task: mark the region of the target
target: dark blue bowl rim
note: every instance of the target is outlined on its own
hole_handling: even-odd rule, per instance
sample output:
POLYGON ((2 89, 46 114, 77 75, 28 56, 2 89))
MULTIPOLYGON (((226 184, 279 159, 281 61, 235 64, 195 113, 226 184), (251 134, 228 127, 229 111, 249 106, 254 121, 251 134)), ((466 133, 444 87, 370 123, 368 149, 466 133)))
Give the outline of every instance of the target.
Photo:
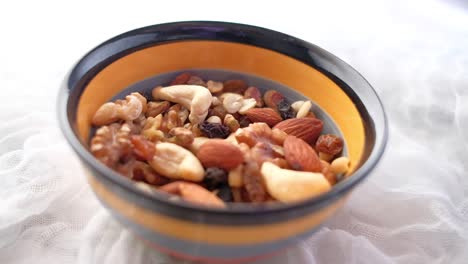
POLYGON ((184 21, 153 25, 126 32, 102 43, 82 57, 73 67, 64 80, 57 99, 59 125, 67 140, 82 161, 96 172, 123 188, 157 204, 161 203, 172 206, 176 209, 187 209, 202 213, 222 215, 232 215, 273 214, 281 212, 306 209, 311 210, 321 208, 343 196, 355 186, 363 181, 375 167, 384 153, 388 138, 388 122, 383 105, 376 92, 365 78, 348 64, 320 47, 289 35, 261 27, 236 23, 212 21, 184 21), (357 96, 347 84, 346 80, 337 77, 333 71, 319 65, 321 58, 332 60, 333 66, 339 66, 340 70, 344 70, 354 78, 358 78, 361 85, 368 86, 369 95, 375 100, 378 114, 373 116, 363 117, 367 136, 374 138, 376 133, 380 133, 379 140, 375 141, 367 159, 349 178, 336 184, 330 191, 321 195, 298 203, 284 204, 258 205, 252 204, 236 206, 228 209, 206 207, 186 202, 169 200, 167 195, 157 192, 149 193, 135 186, 134 182, 120 175, 98 161, 80 141, 74 129, 76 105, 83 90, 88 82, 100 71, 112 62, 133 52, 150 46, 184 40, 210 40, 232 42, 251 45, 272 50, 294 58, 319 70, 341 86, 356 104, 362 115, 368 113, 357 96), (379 131, 375 131, 374 119, 379 119, 381 124, 379 131), (317 54, 317 58, 310 55, 317 54))

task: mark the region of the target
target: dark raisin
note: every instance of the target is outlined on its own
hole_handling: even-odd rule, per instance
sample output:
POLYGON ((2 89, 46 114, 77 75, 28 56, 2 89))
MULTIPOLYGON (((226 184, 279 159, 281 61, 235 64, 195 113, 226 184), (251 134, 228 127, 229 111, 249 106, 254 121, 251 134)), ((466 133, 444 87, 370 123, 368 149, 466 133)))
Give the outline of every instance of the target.
POLYGON ((225 202, 233 202, 233 195, 229 186, 225 185, 226 186, 222 186, 217 193, 217 196, 222 200, 225 202))
POLYGON ((278 103, 277 107, 280 114, 283 119, 284 120, 288 119, 293 118, 295 117, 295 113, 291 106, 287 101, 288 100, 282 100, 278 103))
POLYGON ((204 181, 205 187, 210 190, 213 190, 223 185, 227 185, 228 176, 226 171, 222 169, 215 167, 210 167, 205 170, 204 181))
POLYGON ((239 120, 239 124, 241 128, 247 127, 252 123, 250 119, 246 116, 245 115, 241 115, 238 119, 239 120))
POLYGON ((228 137, 230 135, 230 131, 228 127, 218 123, 210 123, 205 121, 199 125, 199 127, 203 134, 209 138, 220 138, 224 139, 228 137))

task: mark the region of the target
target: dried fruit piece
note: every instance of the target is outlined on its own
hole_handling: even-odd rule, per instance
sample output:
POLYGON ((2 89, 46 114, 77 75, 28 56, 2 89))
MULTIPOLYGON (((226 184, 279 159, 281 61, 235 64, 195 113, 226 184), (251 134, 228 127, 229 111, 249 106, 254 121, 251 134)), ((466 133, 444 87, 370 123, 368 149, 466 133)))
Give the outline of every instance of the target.
POLYGON ((213 190, 227 184, 228 179, 228 175, 226 171, 220 168, 214 167, 210 167, 205 170, 204 182, 208 190, 213 190))
POLYGON ((284 99, 279 102, 277 106, 278 111, 283 119, 288 119, 293 118, 296 116, 294 111, 289 103, 284 99))
POLYGON ((170 85, 177 85, 186 84, 190 78, 191 76, 191 74, 186 72, 174 77, 176 78, 172 81, 170 85))
POLYGON ((316 153, 313 148, 304 141, 294 136, 288 135, 284 142, 284 155, 286 160, 292 169, 301 171, 320 172, 321 170, 321 166, 320 161, 316 153))
POLYGON ((238 120, 239 120, 239 124, 241 128, 247 127, 248 126, 252 123, 250 119, 247 116, 243 115, 241 116, 240 116, 238 120))
POLYGON ((277 107, 280 102, 285 100, 285 97, 280 93, 274 90, 269 90, 264 94, 263 98, 266 105, 267 106, 275 110, 279 110, 278 109, 277 107))
POLYGON ((225 202, 233 202, 234 198, 230 187, 226 185, 221 187, 216 194, 219 198, 225 202))
POLYGON ((226 138, 229 136, 230 132, 229 128, 221 124, 215 123, 210 123, 206 121, 198 125, 203 134, 209 138, 226 138))
POLYGON ((306 172, 282 169, 270 162, 264 162, 261 168, 261 173, 265 182, 268 192, 271 196, 279 201, 286 202, 292 202, 301 201, 321 194, 330 190, 331 186, 330 184, 321 173, 306 172))
POLYGON ((291 119, 285 120, 277 124, 274 128, 277 128, 285 132, 289 135, 292 135, 302 139, 310 144, 315 142, 320 134, 322 130, 323 126, 323 122, 321 120, 313 118, 293 118, 291 119))
POLYGON ((259 107, 263 107, 263 102, 260 90, 258 88, 251 86, 246 90, 244 94, 244 98, 253 98, 256 102, 256 106, 259 107))
POLYGON ((218 197, 204 188, 196 184, 181 181, 177 181, 165 185, 160 187, 159 190, 168 193, 178 195, 187 201, 193 203, 211 207, 225 207, 224 202, 218 197))
POLYGON ((149 162, 152 168, 157 172, 171 179, 181 179, 198 182, 202 181, 204 174, 204 170, 199 160, 191 152, 184 148, 175 144, 174 143, 163 143, 157 143, 155 147, 155 154, 152 160, 149 162))
POLYGON ((212 140, 208 141, 201 146, 197 153, 197 156, 200 161, 206 168, 211 167, 216 167, 228 170, 232 169, 236 167, 244 161, 243 155, 241 151, 237 146, 223 140, 217 139, 212 140))
POLYGON ((153 144, 151 141, 146 140, 146 138, 140 135, 135 135, 131 136, 131 142, 133 145, 133 151, 137 158, 144 161, 151 160, 152 160, 153 157, 155 152, 154 142, 153 144))
POLYGON ((231 93, 233 93, 244 94, 244 93, 248 86, 246 82, 242 80, 228 80, 223 83, 224 89, 223 87, 224 92, 231 93))
POLYGON ((282 121, 282 119, 277 112, 270 108, 255 108, 251 109, 246 112, 246 116, 253 122, 262 122, 267 124, 272 127, 282 121))
POLYGON ((334 156, 338 154, 342 151, 343 147, 344 144, 342 139, 341 138, 331 134, 324 134, 326 135, 321 135, 317 140, 316 144, 315 145, 317 151, 328 154, 332 156, 334 156))

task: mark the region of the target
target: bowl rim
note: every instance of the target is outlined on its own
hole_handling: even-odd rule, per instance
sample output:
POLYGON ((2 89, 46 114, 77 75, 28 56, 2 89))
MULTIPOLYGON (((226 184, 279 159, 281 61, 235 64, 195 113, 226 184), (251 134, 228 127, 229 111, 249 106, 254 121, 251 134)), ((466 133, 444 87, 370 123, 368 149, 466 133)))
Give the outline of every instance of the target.
MULTIPOLYGON (((341 197, 363 181, 375 167, 385 151, 388 139, 388 120, 381 100, 375 90, 364 77, 351 66, 334 55, 316 45, 283 33, 262 27, 237 23, 214 21, 179 21, 152 25, 125 32, 110 39, 97 46, 80 58, 65 77, 57 98, 58 119, 61 130, 70 145, 84 163, 112 182, 147 199, 182 209, 190 209, 201 213, 234 215, 245 214, 267 214, 306 208, 320 208, 328 203, 341 197), (382 131, 375 131, 374 125, 370 124, 375 133, 381 133, 379 142, 375 142, 369 156, 353 174, 345 180, 338 183, 329 191, 318 196, 295 203, 256 204, 237 205, 233 207, 224 208, 208 207, 187 202, 181 200, 177 201, 169 200, 169 195, 158 192, 147 192, 136 186, 135 182, 122 176, 97 160, 81 142, 74 129, 74 117, 68 113, 71 90, 80 84, 84 89, 88 81, 94 77, 101 70, 114 61, 140 49, 160 44, 182 41, 185 40, 209 40, 233 42, 250 45, 275 51, 300 61, 318 70, 330 78, 330 76, 326 74, 315 65, 311 65, 317 58, 304 57, 305 53, 297 51, 302 49, 311 50, 333 60, 333 64, 338 64, 349 73, 360 79, 359 81, 368 86, 370 94, 375 97, 383 123, 382 131), (230 31, 233 35, 211 38, 200 38, 197 33, 202 32, 208 28, 222 29, 230 31), (174 29, 186 30, 180 35, 163 35, 158 37, 158 34, 168 29, 174 29), (102 58, 102 54, 96 54, 110 47, 111 45, 114 50, 102 58), (272 48, 271 43, 261 42, 267 39, 272 42, 279 41, 272 48), (90 63, 97 57, 101 58, 98 64, 90 63), (135 39, 136 37, 148 35, 153 37, 135 39), (260 42, 250 35, 263 38, 260 42), (285 51, 286 48, 294 48, 294 52, 285 51), (82 80, 86 75, 89 80, 82 80)), ((373 122, 372 116, 368 121, 373 122)), ((81 91, 77 99, 81 96, 81 91)))

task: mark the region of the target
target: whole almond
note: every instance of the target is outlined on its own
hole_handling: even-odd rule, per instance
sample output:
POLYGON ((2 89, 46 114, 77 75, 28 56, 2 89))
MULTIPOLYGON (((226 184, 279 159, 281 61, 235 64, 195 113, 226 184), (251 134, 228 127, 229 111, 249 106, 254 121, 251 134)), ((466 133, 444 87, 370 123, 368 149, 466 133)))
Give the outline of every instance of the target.
POLYGON ((267 124, 271 127, 276 125, 277 124, 282 121, 281 117, 277 112, 270 108, 252 108, 246 112, 246 116, 253 122, 263 122, 267 124))
POLYGON ((224 140, 218 139, 214 139, 208 141, 201 146, 197 153, 198 158, 205 168, 216 167, 224 169, 229 170, 233 169, 239 165, 244 161, 243 155, 240 149, 236 146, 224 140))
POLYGON ((283 145, 284 151, 284 155, 286 160, 292 169, 302 171, 317 172, 321 172, 322 167, 321 166, 320 160, 314 150, 311 146, 301 139, 290 135, 286 137, 283 145))
POLYGON ((288 119, 281 122, 274 126, 274 128, 277 128, 285 132, 289 135, 295 136, 301 139, 310 144, 315 143, 321 132, 323 128, 323 123, 321 120, 314 118, 291 118, 293 119, 288 119))
POLYGON ((180 196, 186 201, 206 206, 217 207, 225 207, 224 202, 218 197, 211 192, 204 188, 196 184, 188 182, 180 181, 176 181, 162 186, 158 190, 168 193, 180 196))

